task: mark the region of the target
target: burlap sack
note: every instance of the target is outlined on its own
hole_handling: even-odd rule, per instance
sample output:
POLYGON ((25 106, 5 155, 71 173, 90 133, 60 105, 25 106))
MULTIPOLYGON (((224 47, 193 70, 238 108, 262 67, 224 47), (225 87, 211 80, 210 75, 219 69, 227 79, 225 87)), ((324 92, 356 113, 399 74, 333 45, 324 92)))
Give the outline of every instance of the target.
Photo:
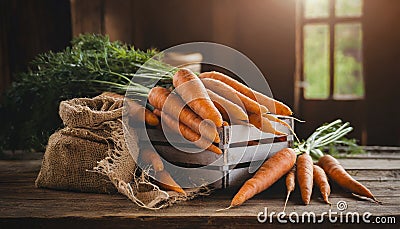
POLYGON ((167 192, 159 189, 159 187, 151 183, 145 170, 139 177, 135 177, 136 161, 139 151, 137 143, 137 136, 133 128, 125 126, 121 119, 123 108, 123 100, 104 96, 99 96, 92 99, 84 98, 74 99, 61 102, 59 113, 66 127, 56 132, 50 137, 43 160, 41 169, 35 183, 37 187, 85 192, 110 193, 117 191, 126 196, 140 207, 151 209, 163 208, 179 201, 190 199, 199 194, 204 194, 203 189, 187 190, 187 196, 173 192, 167 192), (133 141, 129 151, 125 141, 125 137, 133 141))

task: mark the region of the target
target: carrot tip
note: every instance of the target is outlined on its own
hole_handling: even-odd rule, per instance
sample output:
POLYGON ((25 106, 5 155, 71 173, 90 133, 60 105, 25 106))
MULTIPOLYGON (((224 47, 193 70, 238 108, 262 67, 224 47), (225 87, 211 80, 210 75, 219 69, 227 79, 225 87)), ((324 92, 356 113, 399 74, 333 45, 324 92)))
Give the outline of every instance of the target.
POLYGON ((374 202, 381 205, 384 203, 380 201, 375 198, 373 198, 374 202))
POLYGON ((230 205, 230 206, 225 208, 219 209, 216 210, 216 212, 224 211, 232 208, 233 206, 234 205, 230 205))

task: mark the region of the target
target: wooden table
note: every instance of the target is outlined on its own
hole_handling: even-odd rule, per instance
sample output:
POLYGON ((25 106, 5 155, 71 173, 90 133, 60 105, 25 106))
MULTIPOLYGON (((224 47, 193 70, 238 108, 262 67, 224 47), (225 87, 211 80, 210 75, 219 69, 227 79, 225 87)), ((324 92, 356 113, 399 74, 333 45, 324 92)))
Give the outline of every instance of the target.
MULTIPOLYGON (((220 212, 214 211, 228 205, 233 195, 235 190, 217 190, 209 196, 201 197, 187 202, 183 202, 169 208, 157 211, 153 211, 141 209, 121 195, 111 195, 79 193, 38 189, 34 187, 34 181, 40 168, 41 160, 0 160, 0 228, 18 227, 67 228, 81 227, 100 228, 109 228, 113 227, 132 228, 140 226, 169 227, 208 227, 267 226, 272 223, 274 227, 314 226, 319 228, 321 224, 306 224, 301 222, 296 224, 290 223, 283 224, 278 222, 276 216, 272 218, 273 222, 258 223, 257 214, 268 207, 268 212, 280 212, 285 198, 284 184, 281 180, 268 190, 258 195, 240 207, 220 212)), ((395 220, 396 224, 380 224, 379 227, 386 227, 399 228, 400 212, 400 151, 370 153, 340 160, 346 169, 357 179, 367 186, 383 204, 379 205, 367 200, 362 200, 355 197, 334 185, 330 199, 333 204, 331 211, 340 212, 344 215, 349 212, 358 212, 361 217, 366 211, 371 213, 369 226, 374 225, 372 221, 386 221, 395 220), (340 201, 346 201, 347 209, 343 211, 339 211, 336 204, 340 201)), ((291 218, 295 219, 295 213, 301 216, 305 212, 315 212, 319 221, 321 213, 329 211, 330 206, 323 203, 317 190, 314 191, 310 205, 303 207, 298 190, 290 198, 286 212, 289 213, 294 212, 291 218)), ((325 215, 323 222, 324 226, 338 226, 340 218, 334 225, 325 215)), ((360 226, 366 223, 360 218, 360 224, 350 224, 342 223, 341 226, 360 226)), ((308 220, 307 216, 303 219, 308 220)))

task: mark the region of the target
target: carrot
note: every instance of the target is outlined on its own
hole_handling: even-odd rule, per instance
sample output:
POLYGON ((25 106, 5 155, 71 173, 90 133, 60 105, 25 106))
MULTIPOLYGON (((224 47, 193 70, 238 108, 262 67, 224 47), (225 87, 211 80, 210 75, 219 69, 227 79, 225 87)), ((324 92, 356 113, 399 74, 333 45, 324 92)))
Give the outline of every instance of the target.
POLYGON ((274 135, 286 135, 286 133, 281 132, 275 129, 272 125, 269 120, 265 118, 258 114, 250 113, 248 117, 249 117, 249 122, 259 129, 264 132, 276 134, 274 135))
MULTIPOLYGON (((132 116, 136 121, 144 122, 149 125, 152 126, 156 126, 159 124, 159 120, 151 111, 139 104, 133 100, 127 98, 126 102, 128 114, 132 116)), ((100 95, 104 96, 109 97, 116 99, 124 99, 124 96, 122 95, 111 92, 105 92, 100 95)))
POLYGON ((268 109, 264 106, 261 105, 255 101, 249 98, 237 91, 233 88, 225 83, 218 80, 203 78, 205 79, 201 79, 201 80, 206 88, 212 91, 238 105, 245 108, 245 110, 249 113, 255 113, 260 114, 268 112, 268 109))
POLYGON ((172 118, 167 114, 157 109, 153 111, 157 116, 161 117, 163 123, 164 122, 168 127, 168 128, 177 133, 182 135, 183 137, 197 146, 202 149, 206 149, 217 154, 222 154, 222 153, 221 149, 216 146, 212 144, 212 142, 202 137, 198 134, 185 125, 178 121, 172 118))
POLYGON ((378 203, 380 203, 373 195, 371 191, 348 174, 339 162, 335 158, 330 155, 323 155, 319 160, 317 164, 325 171, 329 178, 330 178, 342 187, 349 190, 355 194, 369 198, 373 200, 378 203))
POLYGON ((255 91, 253 91, 256 97, 256 101, 265 106, 273 113, 280 115, 289 116, 293 114, 293 113, 289 107, 283 103, 277 100, 271 98, 259 92, 255 91))
POLYGON ((290 132, 294 135, 297 141, 300 142, 300 141, 297 136, 293 129, 289 124, 278 118, 270 114, 266 113, 265 112, 262 116, 267 118, 268 120, 276 122, 288 128, 290 132))
POLYGON ((154 171, 158 172, 164 170, 164 165, 158 153, 153 150, 149 148, 148 148, 141 150, 141 157, 142 161, 148 164, 151 164, 154 170, 154 171))
MULTIPOLYGON (((217 103, 227 112, 229 119, 240 120, 248 120, 248 117, 241 107, 222 97, 208 89, 207 88, 207 92, 214 104, 217 103)), ((216 108, 221 112, 220 109, 216 108)))
POLYGON ((173 191, 187 195, 186 194, 186 192, 180 187, 166 170, 164 170, 162 171, 156 172, 155 176, 157 184, 165 189, 173 191))
POLYGON ((289 107, 282 103, 276 100, 264 95, 263 94, 253 90, 245 85, 224 74, 217 72, 214 71, 210 72, 206 72, 199 75, 199 78, 210 78, 218 80, 225 83, 244 95, 253 100, 268 108, 272 112, 276 114, 285 115, 290 116, 292 112, 289 107))
POLYGON ((214 104, 217 109, 221 114, 222 118, 223 118, 224 122, 228 122, 230 123, 231 121, 227 111, 224 108, 224 107, 217 102, 215 101, 213 101, 214 104))
POLYGON ((327 176, 325 172, 321 167, 317 165, 313 165, 313 181, 319 188, 321 193, 324 200, 327 204, 331 204, 328 198, 329 198, 330 192, 331 192, 329 183, 328 182, 327 176))
POLYGON ((262 116, 268 119, 268 120, 276 122, 286 127, 294 133, 294 131, 293 131, 291 126, 287 123, 280 119, 270 114, 266 113, 265 113, 263 114, 262 115, 262 116))
POLYGON ((313 187, 313 163, 312 159, 310 155, 306 153, 304 153, 297 157, 297 178, 299 187, 301 192, 301 196, 303 201, 305 205, 309 204, 313 187))
POLYGON ((156 108, 163 111, 169 115, 173 118, 181 122, 197 133, 214 142, 219 143, 220 141, 219 135, 215 126, 209 124, 209 122, 203 122, 203 119, 195 113, 188 107, 187 107, 179 96, 170 92, 168 89, 161 87, 155 87, 150 90, 148 98, 149 103, 156 108))
POLYGON ((204 86, 198 77, 194 73, 187 69, 181 69, 177 71, 173 77, 173 83, 175 90, 183 99, 191 109, 201 117, 206 120, 207 119, 211 120, 217 127, 221 127, 223 121, 221 115, 210 99, 204 86))
POLYGON ((284 213, 285 211, 286 207, 290 194, 294 191, 295 187, 295 180, 296 166, 294 165, 291 170, 287 173, 285 181, 287 190, 287 194, 283 210, 284 213))
POLYGON ((257 194, 267 189, 290 170, 294 166, 296 159, 296 154, 294 150, 290 148, 286 148, 281 150, 275 154, 265 162, 263 164, 255 174, 253 177, 246 181, 232 200, 230 206, 227 208, 230 208, 241 205, 247 200, 251 198, 257 194))

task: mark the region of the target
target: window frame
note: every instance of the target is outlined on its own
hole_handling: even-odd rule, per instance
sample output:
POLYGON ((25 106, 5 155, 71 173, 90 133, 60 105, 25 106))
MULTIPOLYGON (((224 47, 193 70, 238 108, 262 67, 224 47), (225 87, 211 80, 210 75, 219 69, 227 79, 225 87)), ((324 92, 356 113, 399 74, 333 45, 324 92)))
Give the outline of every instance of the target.
MULTIPOLYGON (((365 81, 363 73, 364 92, 362 96, 356 96, 336 97, 334 96, 335 76, 335 53, 336 33, 335 29, 337 24, 344 24, 359 23, 361 27, 361 31, 363 31, 363 24, 364 0, 362 0, 361 11, 361 15, 357 16, 336 16, 336 8, 335 10, 336 0, 327 0, 329 3, 329 17, 305 18, 305 0, 298 0, 296 8, 296 79, 296 83, 295 87, 297 91, 295 93, 299 94, 301 99, 306 100, 343 100, 347 101, 352 100, 361 100, 365 99, 365 81), (304 26, 313 24, 328 25, 329 37, 329 96, 326 98, 306 98, 305 93, 306 83, 304 75, 304 43, 305 39, 304 34, 304 26)), ((363 52, 363 46, 364 42, 362 37, 361 51, 363 52)), ((362 61, 362 68, 364 72, 364 61, 362 61)))

